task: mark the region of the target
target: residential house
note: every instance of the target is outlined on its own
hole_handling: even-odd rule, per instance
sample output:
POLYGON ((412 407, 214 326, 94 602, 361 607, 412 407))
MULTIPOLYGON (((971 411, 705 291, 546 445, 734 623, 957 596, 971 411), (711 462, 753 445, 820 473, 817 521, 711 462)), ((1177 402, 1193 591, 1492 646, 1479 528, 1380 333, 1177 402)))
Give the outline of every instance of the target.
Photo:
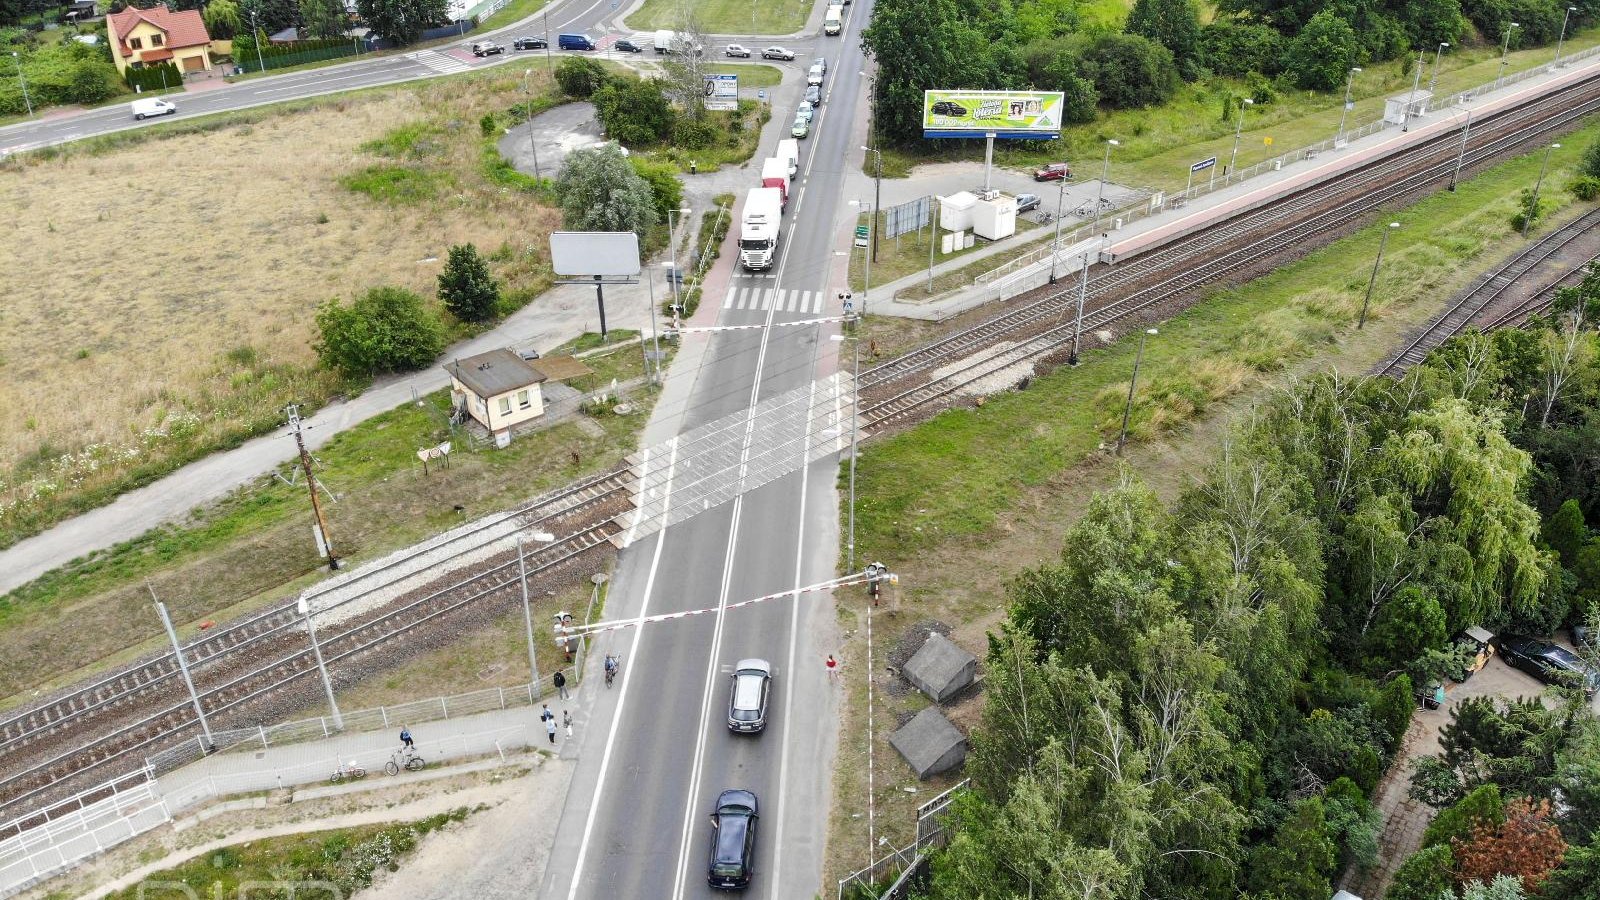
POLYGON ((509 442, 511 428, 538 417, 545 411, 540 385, 548 379, 536 366, 510 350, 500 349, 453 361, 443 367, 451 376, 452 407, 478 422, 494 436, 497 445, 504 446, 509 442))
POLYGON ((173 12, 162 6, 145 9, 129 6, 121 12, 106 16, 109 38, 113 46, 113 60, 120 75, 129 67, 139 68, 171 61, 184 73, 208 70, 211 66, 211 40, 199 11, 193 10, 173 12))

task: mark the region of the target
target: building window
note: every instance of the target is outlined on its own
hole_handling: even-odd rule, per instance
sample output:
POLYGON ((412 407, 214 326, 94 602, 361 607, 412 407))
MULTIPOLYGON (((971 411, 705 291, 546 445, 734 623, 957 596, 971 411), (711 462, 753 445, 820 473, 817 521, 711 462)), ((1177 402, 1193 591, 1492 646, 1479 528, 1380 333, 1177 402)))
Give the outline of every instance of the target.
POLYGON ((531 407, 530 390, 523 390, 518 392, 517 397, 519 408, 525 410, 531 407))
POLYGON ((155 34, 150 37, 152 47, 159 47, 163 45, 164 39, 163 35, 159 34, 155 34))
POLYGON ((142 38, 134 37, 128 40, 129 49, 138 50, 142 49, 143 45, 142 38))
POLYGON ((499 410, 501 415, 509 415, 512 411, 512 405, 510 396, 503 396, 499 398, 499 410))

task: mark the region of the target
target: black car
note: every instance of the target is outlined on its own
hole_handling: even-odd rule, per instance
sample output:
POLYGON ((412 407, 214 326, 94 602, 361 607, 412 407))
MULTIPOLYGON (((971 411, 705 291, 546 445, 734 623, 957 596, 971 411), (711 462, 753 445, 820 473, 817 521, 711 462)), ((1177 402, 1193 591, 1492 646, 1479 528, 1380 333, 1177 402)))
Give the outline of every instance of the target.
POLYGON ((1544 682, 1554 684, 1581 685, 1586 695, 1592 695, 1600 685, 1600 672, 1572 651, 1546 641, 1516 636, 1505 636, 1500 639, 1500 652, 1508 664, 1525 671, 1544 682))
POLYGON ((733 674, 727 721, 729 729, 736 732, 759 732, 765 728, 771 677, 771 666, 766 660, 751 658, 738 661, 733 674))
POLYGON ((620 39, 613 45, 613 49, 623 52, 639 53, 642 52, 642 48, 631 41, 626 39, 620 39))
POLYGON ((964 107, 957 103, 949 101, 938 101, 933 104, 931 111, 934 115, 942 115, 956 117, 963 117, 967 116, 969 111, 964 107))
POLYGON ((1026 193, 1016 195, 1017 209, 1018 213, 1033 210, 1039 207, 1042 199, 1037 195, 1026 193))
POLYGON ((743 889, 749 886, 753 872, 758 814, 758 802, 755 793, 744 790, 725 790, 719 796, 715 811, 711 817, 713 830, 707 882, 714 888, 727 889, 743 889))
POLYGON ((513 49, 517 51, 546 49, 547 43, 543 38, 523 37, 519 37, 513 41, 513 49))

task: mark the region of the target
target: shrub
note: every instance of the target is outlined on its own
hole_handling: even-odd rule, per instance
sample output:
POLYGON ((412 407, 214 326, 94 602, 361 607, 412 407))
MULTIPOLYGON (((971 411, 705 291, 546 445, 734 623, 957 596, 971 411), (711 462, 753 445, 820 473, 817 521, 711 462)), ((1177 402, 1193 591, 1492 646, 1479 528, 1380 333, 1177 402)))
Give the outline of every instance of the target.
POLYGON ((1499 827, 1505 820, 1502 798, 1498 785, 1490 783, 1479 787, 1437 814, 1424 832, 1422 846, 1426 848, 1441 845, 1450 846, 1454 840, 1467 840, 1478 826, 1499 827))
POLYGON ((444 345, 444 332, 436 316, 416 293, 396 287, 377 287, 369 290, 347 307, 332 299, 319 308, 316 321, 320 337, 315 346, 321 363, 351 379, 365 379, 379 373, 417 369, 432 364, 444 345))
POLYGON ((593 98, 597 113, 609 137, 626 145, 639 146, 661 142, 674 133, 674 122, 678 118, 659 81, 630 78, 612 79, 594 93, 593 98))
POLYGON ((1579 201, 1590 202, 1600 197, 1600 177, 1589 175, 1583 175, 1573 180, 1569 186, 1569 190, 1579 201))
POLYGON ((1219 75, 1242 76, 1255 72, 1270 76, 1281 72, 1281 59, 1284 53, 1285 40, 1277 31, 1265 25, 1222 19, 1202 28, 1200 38, 1200 58, 1203 65, 1219 75))
POLYGON ((574 56, 566 59, 556 67, 555 78, 558 85, 566 95, 579 99, 588 99, 610 80, 606 71, 599 63, 589 59, 574 56))
POLYGON ((1103 102, 1118 108, 1136 108, 1156 105, 1170 98, 1177 88, 1179 76, 1171 51, 1139 35, 1105 33, 1092 38, 1082 54, 1083 75, 1092 81, 1103 102))
POLYGON ((683 208, 683 186, 674 167, 666 163, 655 162, 639 157, 633 157, 629 159, 637 174, 649 184, 654 200, 654 206, 658 215, 664 220, 668 212, 683 208))
POLYGON ((1428 847, 1411 855, 1399 867, 1385 896, 1385 900, 1436 900, 1453 886, 1452 872, 1454 861, 1451 849, 1447 844, 1428 847))
POLYGON ((129 88, 144 91, 160 90, 181 87, 183 83, 182 75, 176 65, 170 62, 162 63, 137 69, 130 67, 124 70, 123 77, 129 88))
POLYGON ((500 298, 499 287, 489 272, 486 262, 471 243, 450 247, 447 261, 438 277, 438 296, 447 308, 461 321, 482 322, 491 319, 495 314, 500 298))
POLYGON ((1581 167, 1581 173, 1586 176, 1600 178, 1600 136, 1585 150, 1581 167))
POLYGON ((1516 211, 1510 218, 1509 223, 1512 230, 1520 232, 1537 224, 1549 211, 1552 205, 1550 201, 1543 197, 1536 197, 1532 189, 1526 188, 1520 192, 1516 211))
POLYGON ((1361 58, 1360 45, 1356 32, 1346 20, 1329 10, 1324 10, 1312 17, 1300 34, 1290 44, 1286 53, 1286 67, 1300 87, 1321 90, 1331 90, 1342 86, 1347 73, 1361 58))

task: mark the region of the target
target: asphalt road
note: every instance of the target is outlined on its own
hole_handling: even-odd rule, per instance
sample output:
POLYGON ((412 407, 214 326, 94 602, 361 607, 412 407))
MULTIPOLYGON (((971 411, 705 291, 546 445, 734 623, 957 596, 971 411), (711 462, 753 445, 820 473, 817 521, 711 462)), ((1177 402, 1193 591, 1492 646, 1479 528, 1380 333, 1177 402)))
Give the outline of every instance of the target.
MULTIPOLYGON (((541 898, 715 897, 706 880, 712 803, 724 788, 752 789, 762 801, 755 879, 747 895, 765 898, 813 897, 820 889, 833 753, 837 730, 837 698, 822 666, 836 617, 826 595, 766 603, 722 613, 726 604, 827 580, 837 565, 837 456, 832 456, 674 526, 623 551, 606 610, 608 620, 712 607, 720 612, 622 631, 600 639, 595 657, 617 651, 624 657, 622 677, 592 711, 541 898), (767 731, 758 735, 734 735, 724 726, 731 665, 752 655, 770 660, 776 671, 767 731)), ((845 167, 860 156, 852 136, 864 90, 859 34, 871 4, 854 3, 845 35, 817 45, 829 59, 828 95, 810 138, 802 143, 801 173, 787 213, 781 261, 768 276, 735 275, 731 292, 827 292, 842 205, 845 167)), ((705 352, 680 433, 829 375, 838 351, 828 340, 836 325, 807 325, 716 334, 705 352)), ((767 308, 722 308, 721 325, 779 324, 815 316, 816 311, 767 308)), ((799 97, 782 96, 773 119, 786 124, 799 97)), ((674 480, 697 475, 673 469, 674 480)), ((836 301, 822 311, 837 315, 836 301)))

